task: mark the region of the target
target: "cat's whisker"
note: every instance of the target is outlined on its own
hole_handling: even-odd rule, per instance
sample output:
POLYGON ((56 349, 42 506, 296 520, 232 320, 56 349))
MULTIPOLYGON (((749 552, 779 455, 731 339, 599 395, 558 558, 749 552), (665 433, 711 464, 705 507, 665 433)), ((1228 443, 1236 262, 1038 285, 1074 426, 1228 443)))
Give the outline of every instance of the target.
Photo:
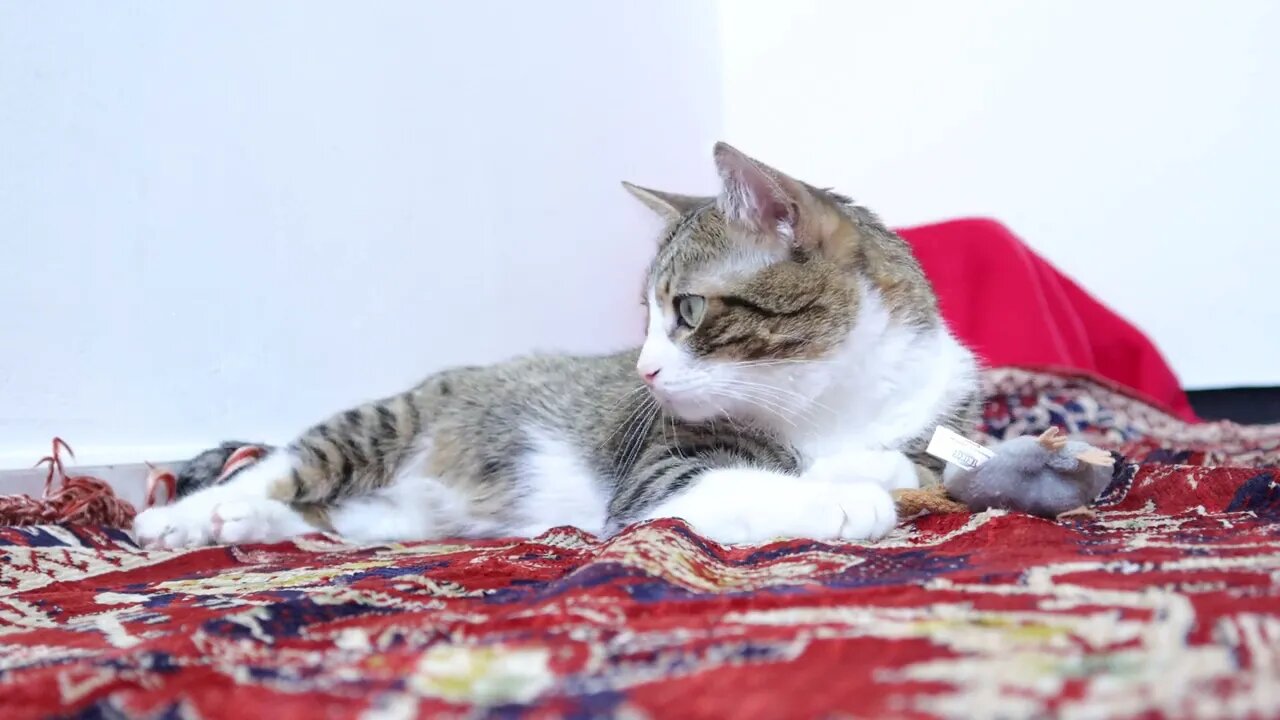
POLYGON ((798 430, 798 426, 789 415, 788 409, 765 398, 750 395, 744 392, 730 392, 720 389, 711 389, 709 393, 734 400, 741 400, 766 411, 794 427, 798 430))
POLYGON ((623 394, 611 407, 616 407, 620 405, 628 399, 640 393, 648 391, 649 388, 643 385, 634 388, 623 394))
POLYGON ((679 441, 678 430, 676 426, 674 417, 664 416, 661 425, 664 446, 667 448, 667 457, 674 458, 678 457, 682 460, 687 460, 683 453, 679 448, 679 441), (666 429, 666 422, 667 418, 671 420, 672 436, 668 440, 666 429))
POLYGON ((619 475, 623 477, 627 476, 640 456, 646 438, 649 434, 656 416, 661 412, 656 402, 649 400, 648 411, 643 417, 644 419, 636 423, 635 427, 639 432, 629 433, 628 449, 625 458, 620 466, 619 475))
POLYGON ((621 431, 623 434, 618 450, 618 455, 624 455, 624 450, 628 448, 634 428, 649 408, 649 404, 653 400, 647 400, 640 403, 614 431, 606 441, 606 443, 621 431))
POLYGON ((749 390, 762 400, 767 400, 773 405, 775 413, 784 413, 805 419, 810 422, 816 422, 805 416, 803 404, 808 402, 808 398, 798 393, 788 393, 778 388, 763 384, 731 379, 720 379, 707 384, 693 384, 671 387, 670 390, 677 393, 696 388, 701 389, 705 392, 712 392, 718 387, 725 390, 740 391, 744 392, 749 390), (795 400, 801 400, 800 406, 796 406, 795 400))
POLYGON ((666 425, 665 420, 660 423, 660 430, 662 437, 662 445, 666 448, 668 457, 674 457, 674 451, 672 447, 672 442, 667 438, 666 425))
POLYGON ((789 419, 798 419, 816 427, 820 426, 818 419, 813 416, 812 409, 806 406, 808 399, 802 395, 794 394, 790 396, 783 390, 769 386, 754 386, 748 383, 732 384, 729 388, 744 398, 753 398, 761 403, 768 402, 777 414, 785 416, 789 419), (792 396, 801 400, 801 405, 790 402, 792 396))
MULTIPOLYGON (((721 404, 711 401, 711 403, 716 409, 719 414, 724 417, 736 434, 741 434, 742 432, 741 428, 734 423, 733 418, 721 404)), ((712 420, 713 432, 715 432, 714 419, 712 420)))
POLYGON ((676 452, 682 460, 688 460, 680 446, 678 429, 674 417, 670 417, 672 433, 672 445, 676 452))
POLYGON ((655 420, 661 421, 665 416, 660 406, 654 401, 643 431, 638 437, 630 464, 628 468, 628 473, 632 467, 639 459, 643 452, 645 441, 649 436, 655 420))
POLYGON ((797 359, 791 360, 782 359, 776 360, 742 361, 725 364, 728 367, 741 370, 763 370, 771 368, 795 370, 813 366, 830 366, 837 365, 836 361, 831 360, 797 359))
POLYGON ((806 358, 794 358, 792 359, 772 359, 737 361, 732 361, 724 364, 734 367, 759 367, 779 365, 831 365, 837 362, 833 360, 829 360, 806 358))
POLYGON ((771 398, 783 405, 791 407, 797 412, 801 412, 810 400, 802 394, 769 385, 737 380, 725 380, 720 383, 728 387, 749 390, 759 395, 771 398))
POLYGON ((787 388, 737 379, 727 379, 719 381, 727 384, 731 384, 735 386, 748 387, 768 392, 775 396, 797 401, 803 406, 810 406, 833 413, 835 412, 832 408, 811 397, 787 388))
POLYGON ((629 413, 613 432, 597 445, 602 448, 607 447, 608 443, 621 432, 629 427, 632 420, 642 415, 648 404, 655 401, 650 397, 648 398, 643 398, 641 403, 629 413))

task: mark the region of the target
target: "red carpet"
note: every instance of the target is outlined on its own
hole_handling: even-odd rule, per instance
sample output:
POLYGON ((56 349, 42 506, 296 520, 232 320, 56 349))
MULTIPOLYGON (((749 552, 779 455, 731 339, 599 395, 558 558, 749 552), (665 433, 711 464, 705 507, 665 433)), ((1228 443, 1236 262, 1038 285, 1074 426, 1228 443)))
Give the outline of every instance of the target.
POLYGON ((565 528, 531 540, 354 548, 323 536, 280 545, 173 552, 140 552, 122 532, 91 527, 0 528, 0 718, 72 717, 386 718, 488 715, 498 717, 1148 717, 1227 716, 1280 717, 1280 495, 1273 466, 1280 461, 1280 426, 1247 428, 1217 423, 1190 425, 1088 378, 999 370, 989 372, 985 430, 993 437, 1036 432, 1053 423, 1125 452, 1131 461, 1104 494, 1099 520, 1072 526, 1003 513, 925 517, 875 545, 787 542, 727 549, 705 542, 676 520, 637 526, 605 542, 565 528))

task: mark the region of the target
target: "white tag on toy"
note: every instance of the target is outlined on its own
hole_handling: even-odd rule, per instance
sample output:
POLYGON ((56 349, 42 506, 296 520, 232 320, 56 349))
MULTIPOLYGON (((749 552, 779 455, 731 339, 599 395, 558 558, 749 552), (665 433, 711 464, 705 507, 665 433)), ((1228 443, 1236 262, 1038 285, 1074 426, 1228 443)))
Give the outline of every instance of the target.
POLYGON ((994 452, 977 443, 970 440, 944 426, 939 426, 935 431, 926 451, 929 455, 968 470, 973 470, 994 456, 994 452))

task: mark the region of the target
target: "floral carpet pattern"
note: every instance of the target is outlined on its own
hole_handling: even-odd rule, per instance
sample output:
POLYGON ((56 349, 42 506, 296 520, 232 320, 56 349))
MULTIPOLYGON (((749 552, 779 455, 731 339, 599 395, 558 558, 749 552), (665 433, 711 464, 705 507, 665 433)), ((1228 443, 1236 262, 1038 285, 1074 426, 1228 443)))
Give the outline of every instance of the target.
POLYGON ((0 528, 0 718, 74 717, 133 718, 681 717, 784 718, 830 717, 1280 717, 1280 426, 1188 425, 1116 389, 1085 377, 1002 369, 989 371, 983 439, 993 440, 1060 426, 1125 455, 1126 465, 1101 497, 1098 519, 1066 525, 1003 511, 920 517, 877 544, 783 541, 755 547, 719 547, 673 519, 638 525, 606 540, 563 527, 533 539, 356 547, 319 535, 289 543, 176 552, 139 550, 124 531, 92 527, 0 528))

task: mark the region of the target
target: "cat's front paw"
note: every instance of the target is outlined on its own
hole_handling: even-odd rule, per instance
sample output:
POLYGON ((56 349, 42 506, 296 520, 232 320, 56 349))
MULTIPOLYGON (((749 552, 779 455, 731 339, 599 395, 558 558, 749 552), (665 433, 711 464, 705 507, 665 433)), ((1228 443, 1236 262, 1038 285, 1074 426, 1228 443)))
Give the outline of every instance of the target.
POLYGON ((147 549, 179 549, 208 545, 212 539, 213 528, 208 509, 189 504, 179 503, 174 505, 149 508, 136 516, 133 525, 134 534, 138 544, 147 549))
POLYGON ((703 522, 694 526, 695 531, 704 537, 722 545, 742 545, 761 544, 776 539, 776 535, 754 531, 751 524, 745 516, 717 518, 715 522, 703 522))
POLYGON ((902 452, 886 450, 858 450, 816 458, 804 472, 803 477, 807 480, 835 484, 872 483, 887 490, 916 489, 920 488, 920 473, 916 466, 902 452))
POLYGON ((730 467, 712 470, 698 477, 692 487, 666 500, 648 513, 645 518, 677 517, 685 520, 702 536, 724 545, 758 544, 784 537, 813 537, 820 533, 830 533, 838 523, 839 512, 829 500, 821 502, 822 487, 801 482, 797 477, 749 467, 730 467))
POLYGON ((835 535, 840 539, 849 540, 878 540, 888 535, 897 524, 898 519, 896 505, 890 492, 880 486, 869 483, 842 483, 834 487, 836 505, 842 513, 842 521, 835 535))

